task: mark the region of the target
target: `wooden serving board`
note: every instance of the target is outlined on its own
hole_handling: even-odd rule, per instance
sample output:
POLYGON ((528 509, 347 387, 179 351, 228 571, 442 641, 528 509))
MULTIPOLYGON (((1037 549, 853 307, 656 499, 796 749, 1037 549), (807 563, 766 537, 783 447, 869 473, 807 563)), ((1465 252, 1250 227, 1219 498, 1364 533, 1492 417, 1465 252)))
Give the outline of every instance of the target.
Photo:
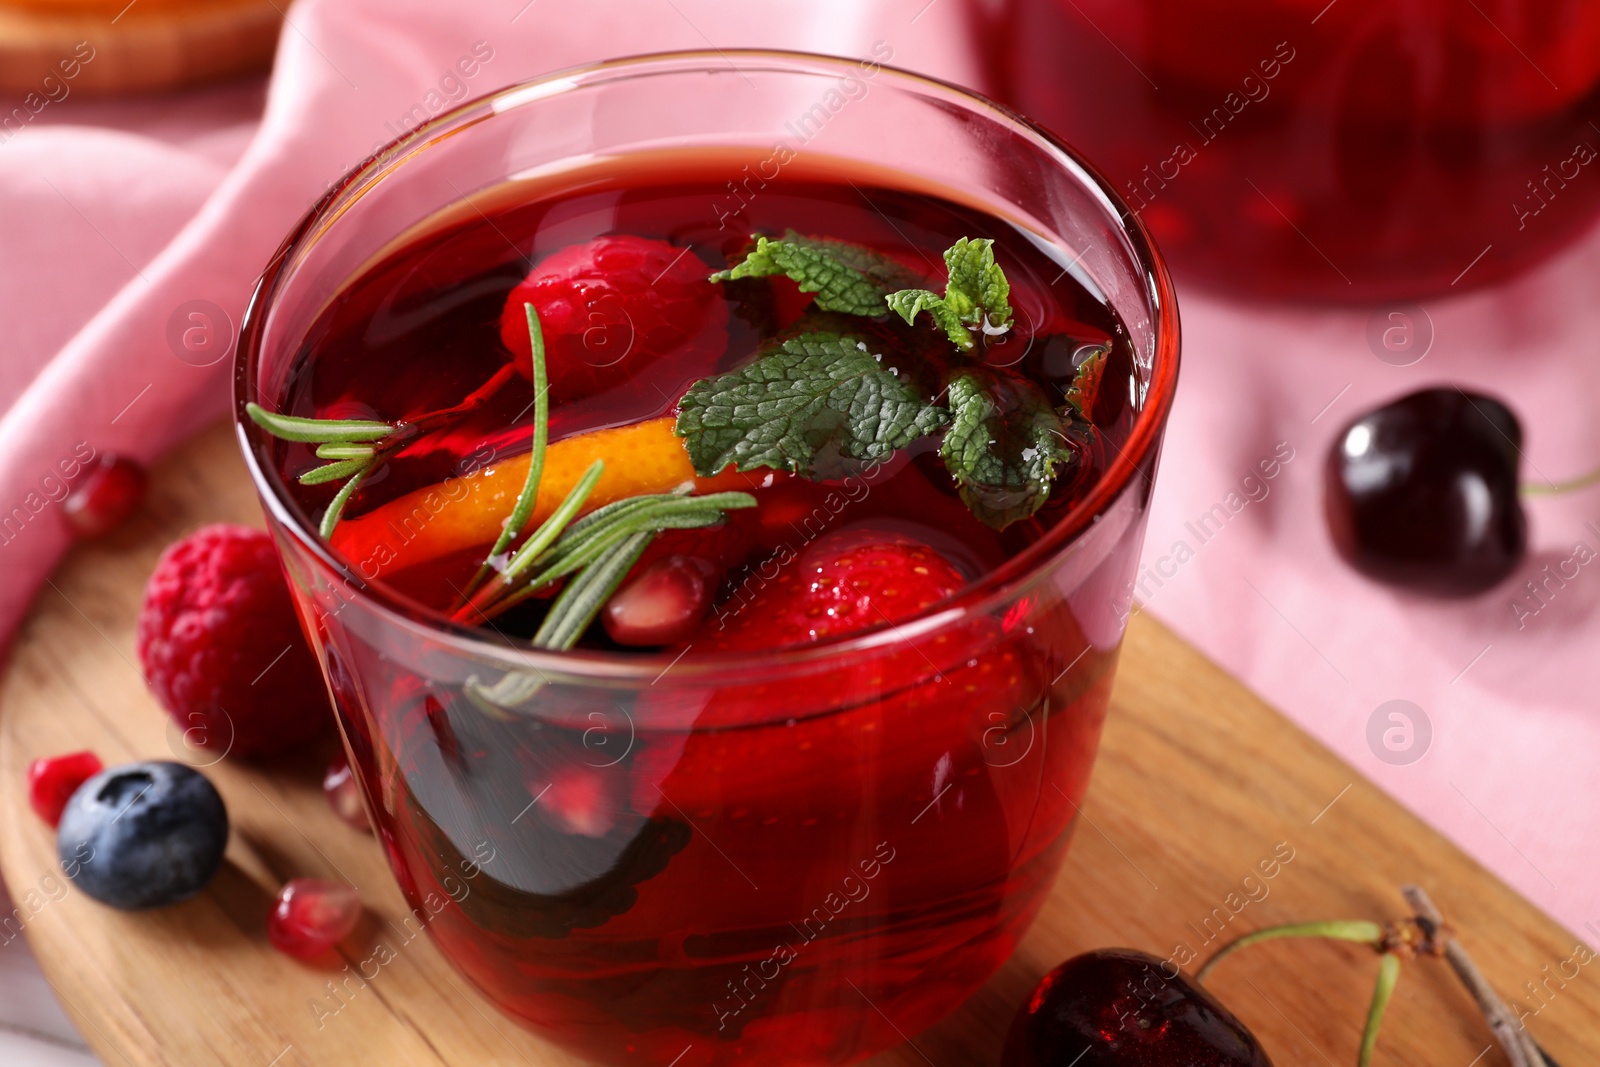
MULTIPOLYGON (((344 973, 295 963, 267 946, 263 918, 277 886, 292 876, 344 877, 360 886, 369 917, 342 949, 345 963, 366 960, 381 938, 398 945, 402 904, 373 839, 340 823, 325 805, 319 784, 326 751, 271 769, 224 762, 208 769, 232 812, 234 829, 224 870, 202 897, 165 911, 130 916, 99 907, 59 879, 50 834, 24 803, 24 767, 35 756, 91 746, 109 763, 186 752, 143 686, 133 661, 133 624, 144 580, 164 544, 207 520, 259 521, 259 511, 228 430, 218 426, 163 463, 144 511, 110 539, 78 549, 46 588, 14 651, 0 694, 0 869, 18 902, 16 916, 43 969, 90 1044, 110 1065, 456 1065, 576 1063, 497 1014, 447 966, 425 937, 411 941, 332 1017, 311 1008, 344 973)), ((882 1065, 993 1066, 1012 1011, 1043 972, 1065 957, 1095 946, 1127 945, 1167 956, 1180 941, 1201 950, 1207 924, 1234 933, 1290 919, 1395 917, 1403 912, 1395 887, 1411 879, 1427 885, 1491 980, 1510 997, 1557 970, 1578 942, 1153 620, 1139 616, 1130 629, 1100 758, 1071 856, 1042 917, 1003 972, 952 1017, 875 1062, 882 1065), (1263 878, 1261 863, 1276 857, 1275 878, 1263 878)), ((1376 964, 1372 954, 1349 946, 1279 942, 1238 957, 1220 971, 1212 986, 1255 1029, 1279 1066, 1353 1064, 1376 964)), ((1407 964, 1379 1050, 1379 1064, 1493 1067, 1505 1062, 1466 995, 1440 961, 1407 964)), ((1568 1067, 1600 1059, 1600 979, 1585 970, 1562 988, 1553 982, 1533 1029, 1546 1049, 1568 1067)))
POLYGON ((15 104, 37 113, 54 100, 63 100, 75 93, 101 94, 170 89, 269 69, 288 0, 0 0, 0 91, 22 98, 6 101, 5 114, 15 104))

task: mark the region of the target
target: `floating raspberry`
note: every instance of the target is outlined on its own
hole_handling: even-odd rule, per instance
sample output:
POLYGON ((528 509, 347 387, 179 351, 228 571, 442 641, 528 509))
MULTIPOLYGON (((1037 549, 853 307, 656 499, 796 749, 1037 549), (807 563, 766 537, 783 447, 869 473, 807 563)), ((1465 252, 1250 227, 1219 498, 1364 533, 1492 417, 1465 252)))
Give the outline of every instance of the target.
MULTIPOLYGON (((666 358, 681 375, 681 386, 712 372, 727 343, 727 309, 720 294, 708 280, 710 269, 694 252, 658 240, 618 234, 567 247, 545 258, 508 296, 501 322, 501 335, 522 374, 531 377, 531 351, 524 305, 531 302, 539 315, 546 344, 546 362, 551 404, 576 400, 638 375, 644 367, 666 358)), ((660 381, 661 367, 650 372, 673 395, 673 384, 660 381)))

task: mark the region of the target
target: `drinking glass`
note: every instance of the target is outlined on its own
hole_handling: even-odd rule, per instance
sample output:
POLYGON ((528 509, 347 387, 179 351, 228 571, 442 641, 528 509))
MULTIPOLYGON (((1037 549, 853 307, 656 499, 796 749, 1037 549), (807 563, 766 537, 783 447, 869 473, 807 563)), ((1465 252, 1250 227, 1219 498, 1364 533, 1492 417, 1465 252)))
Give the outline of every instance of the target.
POLYGON ((1106 182, 1052 136, 965 90, 868 62, 775 52, 716 52, 632 58, 559 73, 476 100, 422 127, 353 171, 297 227, 267 269, 242 327, 236 386, 239 438, 336 707, 339 726, 374 826, 418 927, 425 927, 448 960, 507 1014, 597 1063, 786 1064, 849 1062, 893 1045, 951 1012, 1007 959, 1052 889, 1090 776, 1123 632, 1180 347, 1173 290, 1159 255, 1106 182), (1120 314, 1133 352, 1133 427, 1105 472, 1044 537, 928 615, 809 646, 750 653, 663 655, 544 651, 457 623, 385 584, 382 560, 345 560, 328 547, 281 477, 270 440, 243 414, 249 401, 275 407, 298 372, 311 324, 350 277, 425 221, 521 182, 560 183, 563 173, 666 148, 822 167, 882 187, 933 193, 1014 222, 1120 314))

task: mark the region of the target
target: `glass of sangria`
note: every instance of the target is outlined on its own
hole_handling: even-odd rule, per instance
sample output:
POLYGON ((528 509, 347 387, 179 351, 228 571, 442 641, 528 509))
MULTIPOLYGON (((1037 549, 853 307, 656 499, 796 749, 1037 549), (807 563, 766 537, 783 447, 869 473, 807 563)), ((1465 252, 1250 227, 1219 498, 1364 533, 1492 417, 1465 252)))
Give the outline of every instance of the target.
POLYGON ((1004 0, 991 28, 991 67, 998 94, 1091 155, 1154 232, 1183 282, 1260 296, 1365 301, 1439 294, 1504 279, 1584 232, 1600 204, 1600 6, 1586 0, 1423 0, 1402 4, 1300 0, 1004 0))
POLYGON ((504 90, 440 117, 356 169, 311 212, 269 265, 242 328, 236 392, 240 439, 326 679, 368 811, 413 914, 453 965, 506 1013, 553 1041, 600 1063, 845 1063, 891 1046, 951 1012, 1007 959, 1051 890, 1088 783, 1120 645, 1178 358, 1177 308, 1162 260, 1107 183, 1047 134, 964 90, 862 61, 765 51, 621 59, 504 90))

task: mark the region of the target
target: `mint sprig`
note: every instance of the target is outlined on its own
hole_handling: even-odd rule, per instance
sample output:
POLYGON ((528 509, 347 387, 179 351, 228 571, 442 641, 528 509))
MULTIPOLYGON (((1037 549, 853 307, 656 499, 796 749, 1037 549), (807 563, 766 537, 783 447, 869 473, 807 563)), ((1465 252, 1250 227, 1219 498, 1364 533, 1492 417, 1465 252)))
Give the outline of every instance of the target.
POLYGON ((741 470, 766 467, 804 474, 812 473, 819 457, 829 450, 855 460, 879 461, 946 424, 949 412, 931 402, 881 360, 883 355, 866 336, 821 331, 803 334, 770 344, 746 367, 695 383, 680 401, 676 427, 698 474, 712 476, 731 465, 741 470))
POLYGON ((1066 422, 1034 382, 1007 372, 974 367, 960 370, 951 378, 948 388, 953 419, 941 447, 941 456, 956 482, 960 496, 977 518, 998 529, 1036 513, 1048 499, 1058 467, 1077 455, 1068 443, 1066 422))
POLYGON ((896 289, 915 285, 922 279, 894 259, 858 245, 830 239, 805 237, 790 229, 782 239, 771 239, 758 234, 752 236, 753 244, 739 264, 710 276, 713 282, 759 277, 785 276, 796 282, 802 292, 816 293, 815 305, 819 310, 864 316, 878 316, 887 313, 886 295, 896 289))
POLYGON ((784 241, 813 249, 859 272, 888 292, 914 286, 926 279, 917 271, 909 268, 893 257, 865 246, 837 239, 802 235, 790 228, 785 234, 784 241))
POLYGON ((969 352, 978 346, 973 331, 984 337, 1002 334, 1009 330, 1014 315, 1009 303, 1010 285, 994 257, 992 239, 961 238, 944 254, 949 277, 943 295, 924 289, 906 289, 889 294, 886 299, 888 307, 911 325, 923 311, 928 312, 934 323, 962 351, 969 352))
MULTIPOLYGON (((1080 455, 1072 442, 1082 436, 1105 363, 1105 347, 1084 360, 1059 412, 1036 384, 1012 373, 960 360, 944 379, 945 405, 925 395, 884 361, 870 340, 834 323, 816 322, 809 331, 768 345, 744 368, 696 383, 681 400, 676 427, 699 474, 767 467, 816 476, 820 460, 831 455, 876 461, 948 425, 940 451, 964 501, 979 519, 998 529, 1035 513, 1046 502, 1059 469, 1080 455)), ((743 262, 712 280, 784 274, 818 295, 818 308, 875 317, 888 310, 913 325, 923 314, 965 356, 980 355, 989 338, 1008 332, 1014 320, 1009 281, 995 259, 992 239, 960 238, 944 254, 948 277, 943 293, 913 286, 884 291, 881 304, 865 296, 870 284, 888 285, 893 271, 902 278, 913 273, 879 253, 843 242, 801 237, 791 230, 781 242, 759 237, 743 262)))

